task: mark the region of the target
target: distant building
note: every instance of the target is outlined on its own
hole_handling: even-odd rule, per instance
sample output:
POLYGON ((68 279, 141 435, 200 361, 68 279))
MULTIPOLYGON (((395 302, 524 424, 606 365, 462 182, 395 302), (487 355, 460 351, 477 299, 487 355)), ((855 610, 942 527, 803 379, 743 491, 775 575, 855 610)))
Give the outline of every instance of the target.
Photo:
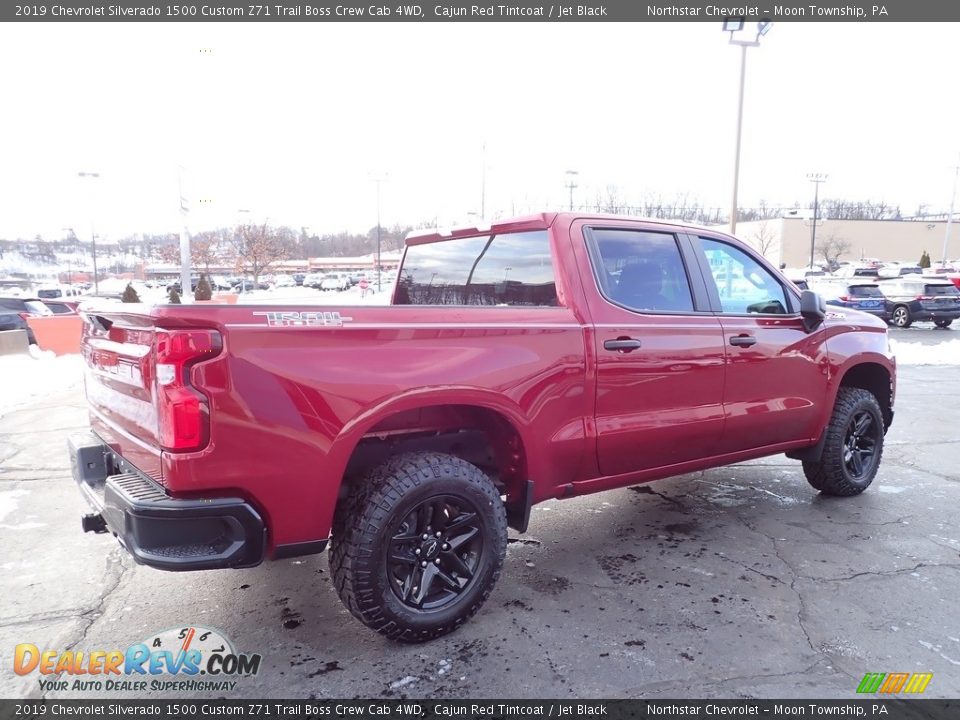
MULTIPOLYGON (((816 230, 816 246, 826 242, 847 243, 848 249, 839 256, 839 261, 856 261, 866 257, 889 262, 918 262, 923 252, 927 251, 934 262, 941 260, 947 220, 838 220, 818 218, 816 230)), ((765 220, 737 223, 736 236, 762 252, 774 264, 797 268, 809 265, 812 224, 812 217, 783 217, 765 220)), ((952 223, 948 252, 949 261, 960 257, 960 220, 952 223)), ((823 263, 823 257, 819 250, 815 252, 814 263, 823 263)))

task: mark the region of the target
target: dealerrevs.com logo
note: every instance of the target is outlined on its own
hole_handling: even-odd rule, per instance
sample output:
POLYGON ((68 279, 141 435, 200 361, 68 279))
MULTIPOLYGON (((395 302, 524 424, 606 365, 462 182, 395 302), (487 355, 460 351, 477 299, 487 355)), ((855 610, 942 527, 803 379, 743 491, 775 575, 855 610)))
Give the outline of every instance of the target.
POLYGON ((68 650, 42 649, 31 643, 21 643, 14 648, 13 671, 23 677, 37 672, 40 688, 45 691, 108 691, 131 692, 158 691, 232 691, 239 682, 234 678, 255 675, 259 672, 262 658, 260 654, 237 653, 229 639, 219 631, 198 626, 167 629, 123 650, 68 650))

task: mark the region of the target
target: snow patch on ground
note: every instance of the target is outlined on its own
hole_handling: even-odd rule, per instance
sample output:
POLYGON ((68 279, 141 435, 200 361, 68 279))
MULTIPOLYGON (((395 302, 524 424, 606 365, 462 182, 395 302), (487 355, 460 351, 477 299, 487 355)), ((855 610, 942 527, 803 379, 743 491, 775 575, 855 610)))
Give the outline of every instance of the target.
POLYGON ((0 393, 0 415, 27 404, 33 399, 79 386, 83 380, 83 365, 81 356, 77 354, 57 356, 48 351, 38 351, 31 347, 31 355, 13 355, 0 357, 0 377, 4 378, 3 389, 0 393))
POLYGON ((954 339, 930 345, 900 341, 891 338, 890 345, 899 365, 960 365, 960 339, 954 339))

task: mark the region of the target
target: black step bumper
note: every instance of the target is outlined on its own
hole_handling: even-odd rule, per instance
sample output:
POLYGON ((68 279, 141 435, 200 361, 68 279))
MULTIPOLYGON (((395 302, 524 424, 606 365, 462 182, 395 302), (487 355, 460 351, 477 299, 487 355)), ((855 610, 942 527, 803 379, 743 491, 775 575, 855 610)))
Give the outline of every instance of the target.
POLYGON ((177 571, 249 567, 259 564, 264 557, 266 535, 263 520, 254 508, 240 498, 220 498, 184 499, 170 497, 158 483, 135 472, 111 473, 115 465, 111 451, 92 432, 69 438, 73 477, 94 512, 83 517, 84 532, 112 532, 138 563, 165 570, 177 571))

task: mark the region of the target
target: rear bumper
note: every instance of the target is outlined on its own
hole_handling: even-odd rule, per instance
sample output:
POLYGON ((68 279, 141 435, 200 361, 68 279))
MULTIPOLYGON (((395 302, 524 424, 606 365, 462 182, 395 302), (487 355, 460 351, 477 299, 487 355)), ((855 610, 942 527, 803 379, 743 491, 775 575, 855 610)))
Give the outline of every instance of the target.
POLYGON ((115 463, 110 449, 93 433, 85 433, 69 438, 69 446, 73 477, 93 512, 83 518, 83 529, 88 531, 113 533, 138 563, 165 570, 177 571, 248 567, 259 564, 264 558, 266 535, 263 520, 255 509, 240 498, 209 498, 185 499, 169 497, 160 485, 136 472, 114 473, 115 463))
POLYGON ((911 315, 915 321, 951 320, 960 319, 960 310, 950 309, 952 310, 946 310, 926 309, 922 308, 915 311, 911 311, 911 315))

